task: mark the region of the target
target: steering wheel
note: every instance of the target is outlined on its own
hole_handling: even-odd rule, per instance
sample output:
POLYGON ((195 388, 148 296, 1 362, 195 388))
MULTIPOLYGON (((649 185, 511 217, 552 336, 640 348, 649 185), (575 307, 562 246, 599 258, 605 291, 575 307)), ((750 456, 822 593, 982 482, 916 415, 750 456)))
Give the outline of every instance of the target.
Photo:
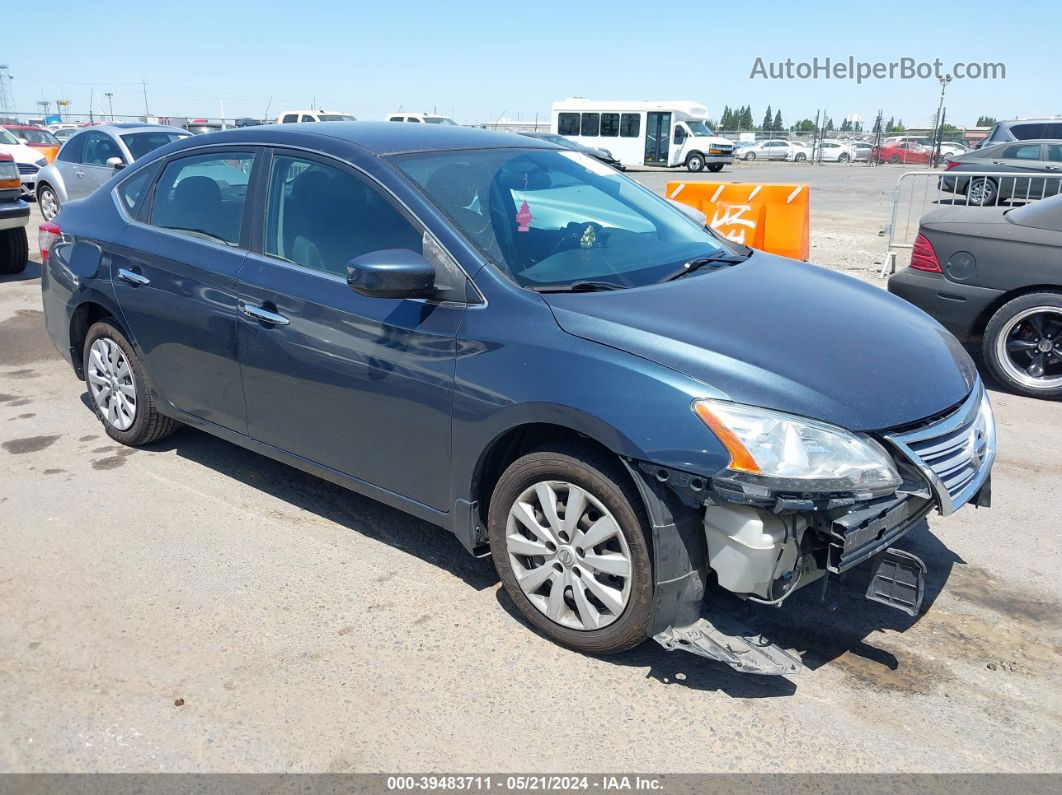
POLYGON ((602 225, 595 222, 587 222, 581 223, 572 221, 568 223, 550 253, 551 256, 560 251, 571 250, 581 248, 601 248, 606 247, 609 233, 602 225))

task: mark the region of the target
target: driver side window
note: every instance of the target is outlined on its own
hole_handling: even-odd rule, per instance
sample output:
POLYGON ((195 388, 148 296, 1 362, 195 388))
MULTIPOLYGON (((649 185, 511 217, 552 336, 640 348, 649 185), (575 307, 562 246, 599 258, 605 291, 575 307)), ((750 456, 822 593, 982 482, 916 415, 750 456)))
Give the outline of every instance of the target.
POLYGON ((100 132, 91 132, 86 135, 81 160, 82 164, 96 166, 106 166, 106 161, 110 158, 115 157, 120 158, 124 163, 125 159, 118 146, 110 136, 100 132))

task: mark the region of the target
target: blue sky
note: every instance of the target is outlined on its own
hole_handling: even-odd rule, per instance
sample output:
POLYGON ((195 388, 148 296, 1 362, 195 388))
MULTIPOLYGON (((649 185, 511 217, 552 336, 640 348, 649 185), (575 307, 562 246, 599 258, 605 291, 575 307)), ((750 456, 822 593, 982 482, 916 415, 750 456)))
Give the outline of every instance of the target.
MULTIPOLYGON (((226 117, 274 115, 283 108, 317 105, 374 120, 395 109, 440 111, 466 124, 498 117, 547 117, 552 100, 576 95, 599 99, 688 99, 705 103, 714 119, 725 105, 751 105, 757 124, 770 103, 789 124, 824 107, 837 120, 856 112, 870 119, 879 108, 913 126, 928 120, 936 109, 940 84, 935 80, 807 80, 769 81, 749 78, 755 59, 809 61, 814 57, 889 62, 906 56, 921 61, 1005 62, 1006 80, 956 80, 947 88, 948 119, 971 125, 981 113, 1007 119, 1019 115, 1062 114, 1062 71, 1058 59, 1062 1, 1050 0, 1019 2, 747 2, 668 3, 529 0, 367 3, 326 0, 143 4, 55 0, 33 14, 56 29, 34 41, 50 45, 43 52, 31 46, 9 47, 6 55, 18 109, 33 112, 39 99, 69 98, 74 112, 88 112, 90 93, 114 92, 114 113, 143 114, 144 102, 139 82, 146 79, 153 114, 218 117, 222 101, 226 117)), ((107 110, 101 97, 93 109, 107 110)))

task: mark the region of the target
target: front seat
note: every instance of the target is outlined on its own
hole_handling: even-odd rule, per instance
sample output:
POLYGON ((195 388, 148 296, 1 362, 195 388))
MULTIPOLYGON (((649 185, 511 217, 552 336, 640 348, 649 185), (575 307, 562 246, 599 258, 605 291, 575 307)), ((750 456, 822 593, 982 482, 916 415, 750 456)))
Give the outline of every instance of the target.
POLYGON ((163 205, 163 212, 156 216, 155 222, 161 227, 203 232, 230 241, 238 238, 238 230, 225 230, 224 209, 220 188, 214 180, 205 176, 189 176, 179 182, 169 202, 163 205))

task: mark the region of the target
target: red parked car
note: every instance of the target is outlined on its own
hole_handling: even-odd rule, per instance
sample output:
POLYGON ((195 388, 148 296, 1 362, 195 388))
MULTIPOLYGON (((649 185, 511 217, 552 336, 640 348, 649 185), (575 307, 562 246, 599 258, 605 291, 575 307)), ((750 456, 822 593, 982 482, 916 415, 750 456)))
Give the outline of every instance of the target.
POLYGON ((911 164, 930 164, 932 152, 930 148, 911 141, 900 141, 890 144, 886 144, 872 149, 872 158, 878 163, 911 164))

